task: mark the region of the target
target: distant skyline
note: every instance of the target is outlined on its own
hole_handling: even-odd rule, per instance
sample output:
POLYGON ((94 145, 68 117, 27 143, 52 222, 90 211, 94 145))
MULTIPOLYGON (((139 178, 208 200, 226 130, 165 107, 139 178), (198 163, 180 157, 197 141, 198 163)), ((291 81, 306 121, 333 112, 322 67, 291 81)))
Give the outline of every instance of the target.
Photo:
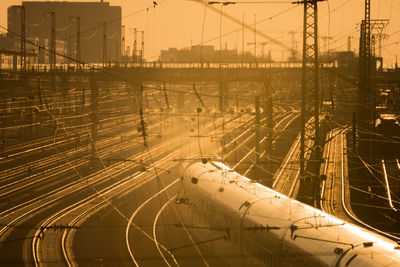
MULTIPOLYGON (((104 0, 112 5, 122 6, 123 25, 126 25, 126 44, 132 48, 134 28, 145 31, 145 56, 147 60, 156 60, 160 54, 160 50, 165 50, 171 47, 182 48, 201 43, 202 37, 205 45, 214 45, 217 50, 220 46, 220 26, 224 36, 221 39, 223 49, 226 41, 229 50, 237 47, 239 52, 242 53, 242 26, 220 15, 221 4, 207 7, 193 0, 159 0, 154 8, 153 0, 104 0)), ((246 4, 247 0, 242 0, 233 5, 222 6, 222 11, 242 22, 243 13, 247 24, 254 24, 255 16, 258 23, 256 27, 265 34, 282 42, 291 48, 292 44, 290 32, 294 32, 297 43, 297 49, 301 52, 303 9, 301 5, 295 5, 287 1, 277 4, 266 3, 246 4)), ((359 24, 364 16, 364 0, 333 0, 319 3, 319 36, 332 36, 329 44, 330 50, 347 50, 347 44, 348 36, 352 36, 351 42, 352 50, 358 50, 359 34, 359 24)), ((394 64, 395 58, 399 51, 400 33, 400 2, 393 0, 372 1, 372 18, 391 19, 387 31, 390 37, 383 41, 383 56, 386 64, 394 64)), ((256 42, 269 42, 265 47, 265 53, 271 50, 273 60, 280 60, 289 56, 289 52, 281 47, 257 35, 256 42)), ((22 0, 0 0, 0 26, 7 27, 7 7, 13 5, 20 5, 22 0)), ((246 44, 254 41, 253 31, 245 30, 245 40, 244 47, 246 51, 254 51, 254 46, 246 44)), ((326 52, 327 37, 325 41, 320 38, 320 52, 326 52)), ((258 56, 262 51, 262 47, 258 45, 257 50, 258 56)), ((87 0, 83 2, 101 2, 87 0)), ((81 2, 75 0, 70 2, 81 2)))

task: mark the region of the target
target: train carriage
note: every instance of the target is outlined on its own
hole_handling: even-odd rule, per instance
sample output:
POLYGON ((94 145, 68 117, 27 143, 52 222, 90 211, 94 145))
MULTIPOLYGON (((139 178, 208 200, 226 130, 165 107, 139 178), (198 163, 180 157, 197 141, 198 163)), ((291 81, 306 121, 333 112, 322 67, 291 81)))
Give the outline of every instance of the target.
MULTIPOLYGON (((354 225, 350 224, 305 204, 301 203, 253 181, 236 173, 220 162, 192 162, 185 167, 182 180, 185 193, 188 199, 190 212, 213 229, 226 229, 226 242, 238 248, 240 261, 236 260, 233 265, 242 266, 387 266, 400 266, 400 250, 396 242, 354 225)), ((213 252, 218 255, 218 245, 213 252)))

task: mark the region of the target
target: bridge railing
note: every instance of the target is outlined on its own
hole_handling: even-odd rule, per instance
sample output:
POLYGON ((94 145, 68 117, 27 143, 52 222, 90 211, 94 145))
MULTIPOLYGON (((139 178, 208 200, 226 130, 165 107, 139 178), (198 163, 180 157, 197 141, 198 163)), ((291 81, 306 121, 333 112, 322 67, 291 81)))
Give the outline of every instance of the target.
POLYGON ((258 69, 262 68, 266 69, 271 68, 301 68, 301 63, 293 62, 280 62, 264 63, 260 62, 256 63, 257 62, 245 63, 189 63, 167 62, 146 62, 144 63, 130 63, 126 64, 126 67, 131 68, 166 68, 189 69, 199 69, 203 68, 210 69, 236 69, 234 68, 241 69, 245 68, 247 69, 251 68, 258 69))
MULTIPOLYGON (((302 62, 260 62, 230 63, 189 63, 167 62, 145 62, 143 63, 134 63, 116 64, 114 63, 108 64, 104 69, 101 63, 92 63, 81 66, 81 71, 91 71, 100 72, 106 69, 172 69, 246 69, 269 69, 288 68, 297 69, 302 67, 302 62)), ((36 64, 27 67, 27 72, 39 72, 44 73, 49 72, 50 68, 49 64, 36 64)), ((77 69, 75 64, 56 64, 55 71, 58 72, 76 72, 77 69)), ((332 68, 337 67, 333 64, 321 63, 321 68, 332 68)), ((1 71, 6 71, 13 72, 13 69, 4 68, 4 65, 1 71)), ((19 73, 19 64, 14 72, 19 73)))

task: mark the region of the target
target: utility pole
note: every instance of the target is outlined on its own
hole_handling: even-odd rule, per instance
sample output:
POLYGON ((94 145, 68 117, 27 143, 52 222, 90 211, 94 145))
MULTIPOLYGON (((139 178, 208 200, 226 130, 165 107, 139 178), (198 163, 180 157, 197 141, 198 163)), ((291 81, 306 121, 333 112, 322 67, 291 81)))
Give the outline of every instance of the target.
MULTIPOLYGON (((371 84, 371 89, 372 119, 371 117, 372 123, 372 141, 371 156, 374 160, 375 157, 376 147, 376 130, 375 123, 377 116, 376 106, 377 104, 376 99, 376 95, 375 90, 373 84, 371 84)), ((371 66, 371 74, 370 72, 371 78, 371 83, 372 81, 372 76, 375 76, 376 68, 376 62, 375 51, 376 39, 374 35, 371 35, 371 56, 370 54, 371 60, 370 58, 371 66)))
POLYGON ((223 6, 221 3, 220 16, 220 28, 219 45, 219 67, 221 70, 222 58, 222 12, 223 6))
POLYGON ((144 119, 143 108, 143 95, 144 89, 143 85, 141 85, 140 96, 138 97, 139 99, 139 110, 140 120, 139 133, 140 131, 143 138, 143 143, 145 148, 147 148, 148 144, 147 139, 147 124, 144 119))
POLYGON ((255 43, 254 48, 254 52, 255 62, 257 62, 257 38, 256 40, 257 33, 256 24, 257 26, 256 15, 255 13, 254 18, 254 45, 255 43))
POLYGON ((70 26, 68 32, 69 37, 68 42, 68 58, 69 56, 67 63, 68 61, 68 64, 72 63, 71 60, 73 56, 72 49, 72 23, 74 22, 74 18, 73 16, 69 16, 69 20, 70 26))
POLYGON ((142 31, 142 35, 141 44, 142 48, 141 46, 141 65, 144 61, 144 54, 145 56, 144 51, 144 31, 142 31))
MULTIPOLYGON (((372 59, 371 52, 371 30, 370 7, 370 0, 365 0, 364 19, 361 24, 360 35, 359 62, 359 100, 357 114, 358 112, 359 124, 362 128, 375 132, 375 117, 374 113, 375 107, 374 94, 371 76, 372 59)), ((371 158, 374 156, 373 142, 365 143, 367 142, 360 142, 360 152, 364 149, 371 158)), ((374 135, 372 138, 368 137, 363 139, 374 139, 374 135)))
POLYGON ((136 62, 137 60, 137 53, 138 55, 137 50, 137 31, 135 27, 134 30, 134 38, 133 51, 132 56, 133 54, 133 62, 136 62))
POLYGON ((236 112, 239 112, 239 104, 238 89, 238 85, 236 88, 236 112))
POLYGON ((295 62, 296 62, 297 48, 297 44, 295 38, 296 31, 290 31, 289 33, 291 36, 291 41, 292 57, 292 61, 295 62))
MULTIPOLYGON (((76 78, 78 92, 80 90, 81 86, 81 42, 80 23, 80 17, 75 17, 76 23, 76 78)), ((81 103, 82 109, 82 114, 84 114, 85 96, 85 88, 82 88, 82 99, 81 103)), ((71 55, 72 57, 72 53, 71 51, 71 55)))
POLYGON ((90 164, 91 168, 95 163, 96 157, 96 143, 98 135, 97 129, 98 125, 98 100, 99 90, 93 75, 90 76, 91 93, 91 97, 90 116, 92 124, 91 127, 91 160, 90 164))
POLYGON ((266 128, 266 135, 265 152, 266 160, 265 169, 268 171, 267 176, 268 178, 265 185, 267 186, 271 186, 272 184, 272 164, 271 159, 273 147, 274 124, 273 117, 273 99, 271 95, 270 89, 271 77, 271 73, 270 73, 268 82, 265 82, 265 96, 266 98, 264 110, 265 110, 266 128))
POLYGON ((168 99, 168 95, 167 93, 165 81, 163 81, 163 88, 164 94, 166 105, 166 107, 168 111, 169 112, 171 108, 170 107, 169 101, 168 99))
POLYGON ((76 29, 77 33, 76 42, 76 65, 77 71, 80 71, 81 57, 81 41, 80 24, 80 17, 76 17, 76 29))
POLYGON ((26 48, 25 21, 25 6, 20 5, 21 25, 21 31, 20 50, 20 62, 21 66, 20 70, 21 72, 21 76, 26 70, 26 48))
POLYGON ((256 161, 255 159, 256 165, 256 169, 255 167, 256 172, 255 174, 257 178, 255 179, 260 179, 260 154, 261 156, 260 142, 261 138, 260 137, 260 113, 259 96, 256 96, 255 99, 255 114, 256 112, 255 119, 255 138, 256 144, 255 149, 255 153, 256 161))
POLYGON ((219 82, 219 104, 220 114, 222 118, 222 139, 221 137, 222 154, 221 158, 223 161, 225 154, 225 120, 224 116, 225 100, 225 94, 226 88, 225 88, 223 83, 221 82, 219 82))
POLYGON ((55 22, 56 24, 55 17, 55 12, 50 12, 50 71, 54 71, 55 70, 56 58, 56 43, 55 22))
POLYGON ((223 112, 223 96, 224 98, 223 93, 223 87, 222 82, 219 82, 219 108, 221 115, 223 112))
POLYGON ((353 111, 352 123, 352 127, 353 141, 352 139, 353 143, 353 152, 356 152, 357 150, 357 136, 356 119, 356 113, 357 112, 353 111))
POLYGON ((103 21, 103 70, 106 66, 107 62, 107 25, 105 21, 103 21))
POLYGON ((319 203, 319 196, 317 186, 319 190, 319 169, 322 152, 320 144, 319 113, 320 94, 319 89, 319 70, 318 47, 318 10, 317 5, 320 0, 303 0, 296 3, 302 3, 304 6, 303 33, 303 50, 302 73, 301 96, 301 127, 300 158, 300 171, 301 185, 305 186, 310 189, 312 196, 314 203, 319 203), (313 150, 309 161, 305 156, 309 149, 313 150), (313 141, 313 146, 310 148, 308 143, 313 141), (311 177, 307 174, 311 172, 311 177), (310 184, 305 182, 310 180, 310 184))
POLYGON ((243 12, 242 17, 242 63, 244 63, 245 57, 245 50, 244 46, 245 40, 244 34, 245 26, 245 16, 243 12))
MULTIPOLYGON (((125 65, 125 54, 126 56, 125 49, 125 25, 122 25, 122 34, 121 51, 121 56, 122 60, 121 60, 122 65, 125 65)), ((116 57, 118 54, 119 53, 116 53, 116 57)), ((129 54, 128 55, 129 57, 129 54)))
POLYGON ((360 112, 357 113, 361 115, 362 124, 370 119, 370 116, 367 115, 371 113, 366 105, 370 105, 369 101, 371 92, 371 88, 370 84, 371 80, 371 36, 370 13, 370 0, 365 0, 365 15, 364 19, 361 24, 360 42, 359 59, 360 78, 359 83, 360 87, 359 92, 359 102, 360 112))
POLYGON ((348 52, 351 52, 351 42, 352 36, 348 36, 348 40, 347 49, 348 52))

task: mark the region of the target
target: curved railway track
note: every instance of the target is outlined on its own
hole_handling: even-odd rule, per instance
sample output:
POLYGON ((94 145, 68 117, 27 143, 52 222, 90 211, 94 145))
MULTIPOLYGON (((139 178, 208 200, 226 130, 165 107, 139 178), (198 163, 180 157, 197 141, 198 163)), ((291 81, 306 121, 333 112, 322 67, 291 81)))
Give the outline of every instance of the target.
MULTIPOLYGON (((71 229, 66 229, 62 237, 62 243, 65 245, 62 245, 64 252, 63 251, 64 257, 67 257, 66 260, 67 263, 72 264, 73 262, 73 255, 64 248, 68 247, 64 244, 68 243, 72 244, 72 241, 67 241, 71 239, 68 234, 69 232, 74 231, 74 229, 70 230, 71 229)), ((133 224, 129 224, 132 226, 137 230, 141 230, 139 231, 148 238, 151 236, 151 233, 146 233, 142 231, 144 230, 137 228, 139 227, 133 224)), ((74 224, 69 223, 69 225, 74 225, 80 220, 83 218, 77 219, 76 218, 72 220, 74 224)), ((159 169, 163 170, 172 168, 169 166, 161 166, 159 169)), ((178 150, 173 153, 173 157, 178 157, 180 153, 178 150)), ((92 213, 88 213, 84 216, 88 216, 92 213)), ((152 177, 151 179, 149 177, 149 180, 153 179, 156 177, 152 177)), ((140 207, 137 211, 139 211, 137 213, 140 211, 140 207)), ((135 213, 133 217, 137 216, 135 215, 135 213)), ((165 161, 168 162, 168 161, 169 160, 165 161)), ((145 205, 141 206, 142 207, 145 205)))
MULTIPOLYGON (((53 222, 54 219, 58 218, 58 216, 56 216, 54 217, 43 224, 37 229, 47 229, 49 225, 53 222)), ((153 152, 151 153, 155 155, 156 155, 156 151, 166 151, 169 149, 159 147, 155 147, 153 152)), ((174 146, 173 143, 163 143, 163 146, 168 147, 174 146)), ((35 231, 37 232, 34 235, 34 239, 37 240, 39 232, 35 231)), ((21 215, 17 220, 27 216, 29 214, 23 214, 23 216, 21 215)), ((51 201, 45 201, 47 202, 42 205, 51 204, 51 201)), ((34 209, 27 212, 33 212, 38 210, 34 209)), ((179 143, 179 138, 176 138, 176 143, 179 143)), ((13 226, 16 222, 17 224, 17 221, 13 221, 12 224, 13 226)), ((128 169, 131 169, 132 165, 131 167, 130 165, 128 169)), ((40 242, 39 243, 35 241, 36 243, 34 244, 39 244, 40 242)), ((32 250, 33 251, 37 251, 36 249, 32 250)), ((38 258, 39 260, 39 257, 35 257, 38 258)), ((68 188, 71 189, 71 187, 68 188)), ((71 191, 74 192, 74 190, 71 191)), ((134 160, 137 161, 139 160, 134 160)), ((114 174, 109 174, 112 175, 114 174)))
MULTIPOLYGON (((111 165, 106 169, 106 175, 100 171, 86 177, 86 185, 82 187, 79 181, 62 186, 48 193, 16 206, 11 210, 1 212, 7 222, 0 230, 0 239, 7 240, 12 230, 25 222, 26 223, 34 216, 46 218, 36 220, 37 225, 32 227, 25 236, 33 236, 32 240, 24 241, 24 257, 26 262, 33 262, 37 265, 47 262, 44 255, 56 255, 57 260, 63 257, 68 265, 75 265, 74 256, 71 252, 72 240, 74 233, 81 223, 97 211, 110 206, 110 201, 137 189, 144 183, 155 178, 150 173, 136 172, 128 175, 123 173, 136 167, 143 158, 133 157, 123 164, 119 163, 111 165), (69 204, 64 200, 78 194, 80 192, 80 200, 69 204), (61 225, 67 226, 59 233, 52 231, 61 225), (139 176, 148 176, 140 185, 137 181, 139 176), (110 177, 121 177, 119 181, 111 181, 110 177), (56 253, 57 247, 61 247, 62 255, 56 253), (66 204, 61 205, 62 201, 66 204)), ((168 258, 168 253, 157 240, 156 225, 162 213, 172 201, 174 197, 170 197, 160 208, 154 218, 152 231, 145 234, 154 244, 161 257, 165 263, 178 264, 172 258, 168 258)), ((254 116, 250 115, 243 115, 244 122, 234 126, 239 117, 227 118, 225 126, 233 131, 250 124, 254 116)), ((157 154, 161 151, 168 151, 167 147, 172 148, 182 142, 178 139, 173 143, 153 146, 151 154, 167 157, 172 161, 167 152, 163 155, 157 154)), ((202 125, 205 129, 214 129, 214 136, 218 131, 215 122, 202 125)), ((294 117, 285 115, 277 126, 286 121, 288 126, 294 117)), ((165 162, 160 165, 160 170, 169 169, 172 165, 167 166, 165 162)), ((101 147, 100 159, 106 155, 105 148, 101 147)), ((135 145, 125 146, 125 149, 135 149, 135 145)), ((178 151, 172 157, 179 158, 178 151)), ((242 143, 249 142, 248 137, 242 143)), ((46 160, 42 161, 45 169, 46 160)), ((218 118, 218 126, 222 123, 218 118)), ((32 185, 25 185, 28 189, 32 185)), ((114 148, 111 144, 110 151, 114 148)), ((159 126, 152 124, 155 128, 159 126)), ((137 230, 137 226, 132 224, 135 228, 137 230)), ((70 156, 74 156, 72 151, 70 156)), ((58 162, 55 158, 53 162, 58 162)), ((99 140, 99 149, 101 144, 99 140)), ((47 159, 52 162, 51 158, 47 159)))
POLYGON ((324 151, 326 151, 324 164, 321 166, 322 174, 326 175, 327 179, 323 183, 321 193, 321 199, 320 204, 322 210, 346 221, 357 224, 391 239, 400 241, 400 237, 394 236, 364 222, 355 215, 351 208, 349 183, 348 178, 347 167, 346 144, 346 134, 347 128, 343 127, 334 130, 329 133, 328 140, 330 140, 326 143, 324 151))
POLYGON ((400 206, 399 200, 397 195, 393 194, 393 188, 396 187, 392 185, 396 184, 397 186, 397 193, 400 193, 400 177, 393 175, 390 174, 394 172, 393 171, 389 171, 397 167, 399 170, 399 162, 397 158, 396 160, 396 164, 393 162, 389 163, 382 158, 381 161, 382 170, 384 181, 387 197, 388 203, 390 207, 393 211, 397 213, 400 212, 399 208, 400 206), (393 198, 397 198, 397 201, 393 200, 393 198))
MULTIPOLYGON (((149 198, 151 199, 147 199, 142 205, 144 206, 141 206, 133 213, 132 218, 135 218, 136 216, 141 210, 145 205, 145 204, 150 202, 153 198, 149 198)), ((166 253, 167 257, 169 257, 170 260, 171 258, 170 253, 168 253, 161 245, 159 246, 163 249, 156 249, 161 253, 160 255, 165 261, 165 256, 164 258, 161 254, 164 252, 166 253), (160 250, 164 251, 162 252, 160 252, 160 250)), ((131 257, 135 257, 133 255, 133 253, 129 246, 129 248, 131 257)), ((131 223, 130 224, 129 228, 130 227, 133 225, 136 230, 138 230, 136 225, 135 225, 131 223)), ((141 233, 144 234, 146 236, 151 235, 152 233, 150 232, 148 233, 141 233)), ((242 126, 240 125, 235 125, 236 128, 240 128, 242 126)), ((153 223, 153 225, 153 237, 155 232, 154 232, 155 227, 153 223)), ((157 248, 158 244, 157 242, 155 243, 154 243, 156 247, 157 248)), ((173 260, 170 261, 175 263, 173 264, 176 264, 177 263, 173 260)), ((247 121, 246 119, 244 123, 247 123, 248 119, 247 121)), ((67 238, 63 237, 65 238, 63 239, 69 239, 67 238)), ((154 218, 157 218, 157 214, 156 217, 154 218)), ((243 141, 246 142, 246 141, 247 140, 243 141)), ((170 198, 169 198, 170 200, 172 199, 170 198)), ((71 240, 70 244, 72 242, 71 240)), ((136 262, 134 261, 133 261, 134 263, 136 262)), ((197 252, 200 253, 202 252, 197 252)), ((168 265, 167 262, 166 264, 168 265)), ((72 231, 74 231, 73 229, 72 231)), ((65 254, 67 254, 66 252, 65 254)), ((167 259, 166 261, 168 261, 167 259)), ((156 222, 156 219, 155 220, 156 222)))

